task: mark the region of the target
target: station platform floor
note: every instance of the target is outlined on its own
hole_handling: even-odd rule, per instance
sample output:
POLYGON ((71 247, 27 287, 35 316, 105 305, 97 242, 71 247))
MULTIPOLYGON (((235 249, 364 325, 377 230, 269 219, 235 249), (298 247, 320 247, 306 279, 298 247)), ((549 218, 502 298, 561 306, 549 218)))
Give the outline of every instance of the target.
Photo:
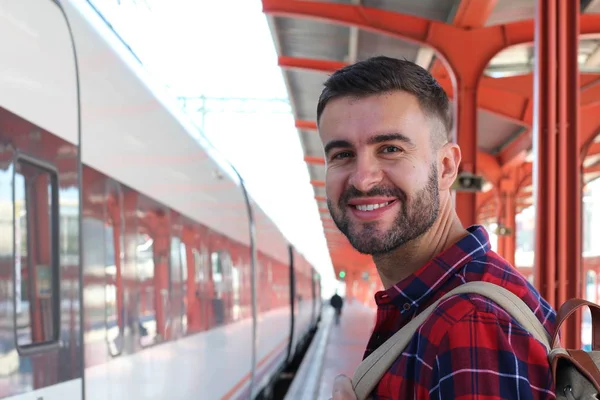
POLYGON ((357 302, 345 304, 339 325, 335 325, 333 311, 330 306, 325 305, 323 310, 321 323, 319 328, 286 395, 285 400, 326 400, 331 398, 333 383, 336 376, 342 374, 352 377, 355 369, 361 362, 366 345, 375 324, 376 309, 357 302))

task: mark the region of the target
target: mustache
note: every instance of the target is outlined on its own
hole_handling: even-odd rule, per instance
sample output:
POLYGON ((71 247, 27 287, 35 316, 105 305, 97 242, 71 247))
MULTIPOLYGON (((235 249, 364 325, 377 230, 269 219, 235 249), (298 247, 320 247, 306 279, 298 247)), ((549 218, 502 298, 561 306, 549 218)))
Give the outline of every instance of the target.
POLYGON ((406 196, 405 192, 400 189, 396 187, 382 186, 375 187, 365 193, 357 189, 353 186, 350 186, 343 192, 340 198, 339 204, 341 208, 345 206, 351 199, 369 197, 393 197, 397 198, 402 202, 406 201, 406 196))

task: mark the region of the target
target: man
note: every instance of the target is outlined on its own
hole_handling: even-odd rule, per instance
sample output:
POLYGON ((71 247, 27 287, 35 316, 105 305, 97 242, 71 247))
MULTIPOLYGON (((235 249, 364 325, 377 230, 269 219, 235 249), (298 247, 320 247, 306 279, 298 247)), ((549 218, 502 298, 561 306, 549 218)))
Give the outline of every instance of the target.
MULTIPOLYGON (((452 111, 446 94, 429 73, 414 63, 383 57, 376 57, 344 68, 333 74, 326 82, 317 107, 317 119, 326 159, 326 187, 328 207, 334 222, 359 252, 372 255, 385 290, 374 295, 378 307, 377 322, 364 354, 365 358, 416 315, 453 288, 468 281, 487 281, 501 285, 516 294, 526 302, 549 332, 554 329, 555 312, 518 271, 491 250, 487 233, 482 226, 463 227, 456 213, 450 188, 457 176, 461 159, 461 149, 451 141, 452 111)), ((374 398, 391 399, 553 399, 554 384, 544 347, 494 303, 479 295, 458 295, 445 300, 416 333, 402 354, 385 374, 373 393, 374 398)), ((348 377, 339 376, 334 383, 334 400, 355 399, 348 377)))
POLYGON ((335 312, 335 325, 339 325, 341 313, 343 305, 343 301, 342 297, 338 295, 337 290, 336 290, 330 301, 331 306, 334 308, 335 312))

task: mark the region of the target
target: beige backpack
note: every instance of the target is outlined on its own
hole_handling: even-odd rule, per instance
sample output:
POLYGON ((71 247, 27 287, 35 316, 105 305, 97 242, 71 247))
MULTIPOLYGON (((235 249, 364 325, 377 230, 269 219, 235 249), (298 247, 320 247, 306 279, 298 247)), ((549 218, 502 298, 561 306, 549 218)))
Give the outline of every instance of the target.
POLYGON ((600 325, 600 306, 581 299, 571 299, 564 303, 558 311, 556 321, 556 330, 551 337, 529 307, 517 296, 506 289, 492 283, 479 281, 466 283, 449 292, 417 316, 371 354, 358 366, 352 379, 353 384, 358 400, 366 400, 378 383, 380 379, 402 352, 412 338, 418 328, 441 301, 451 296, 463 293, 475 293, 490 299, 507 311, 518 323, 547 348, 549 362, 556 387, 556 399, 600 399, 600 325), (565 320, 582 306, 588 306, 592 314, 592 352, 586 352, 582 350, 568 350, 560 346, 558 334, 565 320))

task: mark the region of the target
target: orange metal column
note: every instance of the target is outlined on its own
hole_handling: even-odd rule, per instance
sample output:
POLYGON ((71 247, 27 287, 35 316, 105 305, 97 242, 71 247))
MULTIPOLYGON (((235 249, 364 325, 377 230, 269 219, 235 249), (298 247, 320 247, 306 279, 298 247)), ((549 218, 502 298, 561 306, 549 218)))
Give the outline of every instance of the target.
POLYGON ((512 265, 515 265, 516 234, 515 230, 516 196, 514 192, 508 191, 504 191, 500 194, 501 198, 499 209, 499 213, 502 217, 498 219, 498 223, 509 231, 499 235, 498 238, 498 254, 504 258, 508 262, 512 265))
MULTIPOLYGON (((577 61, 577 54, 579 27, 579 3, 566 0, 538 0, 538 13, 536 21, 536 50, 537 54, 535 104, 539 125, 534 140, 536 159, 534 166, 536 213, 536 232, 535 265, 536 283, 542 294, 556 309, 568 298, 579 296, 580 255, 580 207, 581 195, 579 151, 579 75, 577 61)), ((564 344, 570 348, 580 348, 580 323, 577 318, 571 318, 564 333, 564 344)))
POLYGON ((535 48, 537 63, 535 67, 534 113, 537 119, 538 126, 533 138, 533 147, 535 156, 534 169, 534 201, 536 205, 536 226, 535 259, 534 263, 536 284, 541 294, 552 306, 556 308, 555 287, 555 279, 556 259, 555 255, 556 219, 556 148, 555 137, 556 115, 556 47, 556 0, 538 0, 538 8, 536 18, 536 25, 535 48))
MULTIPOLYGON (((504 224, 505 218, 505 203, 504 192, 503 194, 499 187, 496 191, 497 192, 496 196, 496 219, 499 226, 504 224)), ((502 257, 506 259, 505 237, 500 234, 497 238, 497 247, 496 252, 502 257)))
MULTIPOLYGON (((557 16, 558 38, 558 140, 557 168, 558 184, 557 190, 558 198, 557 234, 558 238, 557 244, 558 270, 558 305, 563 304, 568 298, 581 297, 581 205, 582 177, 580 168, 579 121, 580 103, 578 57, 580 1, 559 0, 557 16)), ((565 333, 565 344, 571 348, 581 348, 581 313, 576 313, 575 317, 568 321, 565 333)))
POLYGON ((516 210, 517 175, 517 170, 513 169, 503 178, 499 182, 499 189, 500 194, 499 217, 498 222, 509 231, 498 237, 499 249, 498 253, 513 266, 515 263, 516 236, 515 218, 516 210))
POLYGON ((505 226, 509 229, 509 233, 505 236, 503 236, 504 250, 504 254, 503 256, 507 262, 514 266, 515 264, 516 236, 516 226, 515 222, 516 210, 516 195, 513 191, 506 194, 504 208, 504 220, 505 226))
MULTIPOLYGON (((473 75, 468 74, 458 79, 456 95, 457 99, 457 141, 461 149, 462 158, 461 165, 461 170, 464 172, 477 173, 476 159, 477 151, 477 89, 479 78, 482 72, 477 72, 473 75)), ((476 223, 477 217, 476 197, 475 193, 465 192, 456 192, 456 207, 457 213, 463 225, 467 227, 476 223)))

